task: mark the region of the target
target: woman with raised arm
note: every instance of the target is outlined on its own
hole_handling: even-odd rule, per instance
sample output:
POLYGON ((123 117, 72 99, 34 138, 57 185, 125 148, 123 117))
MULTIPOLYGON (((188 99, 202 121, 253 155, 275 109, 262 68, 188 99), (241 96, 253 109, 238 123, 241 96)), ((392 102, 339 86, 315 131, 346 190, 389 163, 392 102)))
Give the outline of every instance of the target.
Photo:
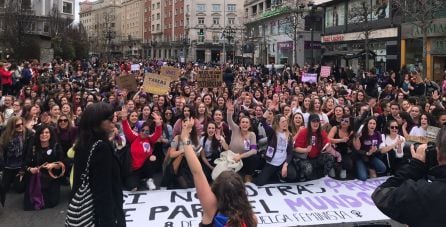
POLYGON ((210 187, 196 154, 193 148, 189 137, 194 125, 194 120, 184 119, 182 129, 181 140, 184 145, 184 154, 190 169, 193 175, 194 182, 199 200, 203 210, 202 220, 199 226, 202 227, 225 226, 236 227, 253 227, 257 226, 256 218, 247 197, 245 187, 241 178, 238 174, 231 171, 224 171, 218 176, 210 187))
POLYGON ((252 175, 256 168, 259 162, 259 156, 257 156, 257 148, 256 137, 255 133, 250 130, 251 122, 249 116, 244 116, 239 119, 239 126, 233 120, 234 109, 234 105, 232 101, 228 100, 226 105, 227 109, 227 118, 229 126, 232 132, 229 146, 229 150, 230 150, 238 155, 234 156, 235 161, 243 160, 243 167, 241 171, 245 174, 245 182, 252 182, 252 175))

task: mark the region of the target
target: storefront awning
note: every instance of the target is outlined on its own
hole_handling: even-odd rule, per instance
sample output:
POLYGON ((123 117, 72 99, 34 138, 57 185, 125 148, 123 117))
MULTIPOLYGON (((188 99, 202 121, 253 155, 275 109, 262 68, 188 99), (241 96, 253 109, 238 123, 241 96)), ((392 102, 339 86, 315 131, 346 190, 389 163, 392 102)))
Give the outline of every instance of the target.
MULTIPOLYGON (((366 55, 366 51, 364 50, 360 50, 362 51, 328 51, 323 54, 323 57, 341 57, 347 59, 351 59, 358 58, 362 57, 366 55)), ((369 50, 368 53, 370 57, 374 58, 376 55, 373 51, 369 50)))

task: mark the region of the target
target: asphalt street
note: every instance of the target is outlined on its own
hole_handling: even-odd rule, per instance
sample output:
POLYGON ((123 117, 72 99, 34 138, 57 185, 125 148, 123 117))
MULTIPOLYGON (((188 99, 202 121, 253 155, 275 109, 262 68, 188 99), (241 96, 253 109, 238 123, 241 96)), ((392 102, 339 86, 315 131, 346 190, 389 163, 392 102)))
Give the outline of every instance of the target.
MULTIPOLYGON (((23 211, 23 194, 8 193, 6 203, 4 208, 0 208, 0 227, 59 227, 63 226, 65 215, 65 209, 66 209, 69 192, 68 186, 62 186, 61 195, 61 203, 55 208, 38 211, 23 211)), ((365 225, 368 223, 346 223, 342 224, 324 225, 322 227, 352 227, 357 226, 366 227, 380 227, 375 225, 365 225)), ((405 226, 389 220, 377 223, 375 224, 385 224, 389 223, 393 227, 403 227, 405 226)))

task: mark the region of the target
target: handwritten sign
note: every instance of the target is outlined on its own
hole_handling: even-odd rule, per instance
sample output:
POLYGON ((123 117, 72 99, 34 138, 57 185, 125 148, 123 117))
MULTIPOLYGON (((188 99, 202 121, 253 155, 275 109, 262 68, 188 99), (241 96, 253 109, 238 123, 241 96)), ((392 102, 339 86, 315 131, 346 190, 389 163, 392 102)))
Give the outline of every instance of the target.
POLYGON ((302 82, 317 83, 317 74, 308 73, 304 73, 302 76, 302 82))
MULTIPOLYGON (((387 216, 380 212, 371 199, 371 195, 377 186, 384 182, 386 178, 376 178, 365 181, 356 180, 340 181, 326 177, 321 179, 307 182, 297 183, 267 185, 261 187, 250 183, 246 185, 246 193, 256 215, 259 227, 272 227, 318 225, 341 223, 355 223, 360 222, 390 220, 387 216)), ((201 220, 201 206, 196 196, 196 189, 124 192, 124 208, 127 227, 148 226, 158 226, 187 227, 198 226, 201 220)))
POLYGON ((222 73, 220 70, 200 70, 197 75, 196 80, 199 88, 210 88, 219 87, 221 86, 223 82, 222 73))
POLYGON ((162 68, 161 66, 160 74, 162 75, 171 77, 174 80, 178 80, 180 78, 181 74, 181 69, 175 67, 167 66, 163 66, 162 68))
POLYGON ((166 76, 150 73, 146 73, 145 76, 143 86, 143 90, 146 92, 159 95, 166 95, 170 90, 170 86, 169 86, 172 79, 168 76, 166 76))
POLYGON ((115 78, 116 83, 120 89, 126 89, 129 91, 137 91, 137 82, 134 76, 128 75, 122 75, 115 78))
POLYGON ((329 77, 331 74, 331 67, 329 66, 322 66, 321 69, 320 76, 323 77, 329 77))

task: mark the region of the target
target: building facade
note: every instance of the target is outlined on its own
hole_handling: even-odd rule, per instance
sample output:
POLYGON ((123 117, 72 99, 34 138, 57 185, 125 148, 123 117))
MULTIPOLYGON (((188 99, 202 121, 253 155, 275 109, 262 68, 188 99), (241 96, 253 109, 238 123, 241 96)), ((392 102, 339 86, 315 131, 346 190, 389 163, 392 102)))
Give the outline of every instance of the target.
POLYGON ((119 23, 120 28, 120 32, 117 40, 120 44, 120 48, 123 54, 128 57, 134 57, 139 58, 143 56, 144 29, 144 12, 145 0, 126 0, 121 3, 118 12, 119 23))
POLYGON ((80 22, 86 30, 91 47, 90 54, 98 55, 108 53, 108 54, 119 53, 118 56, 121 56, 120 43, 116 38, 121 34, 120 28, 119 11, 121 2, 117 0, 106 0, 88 1, 80 2, 80 10, 79 14, 80 18, 80 22))
POLYGON ((210 62, 214 63, 231 62, 235 60, 237 56, 241 56, 241 48, 243 44, 243 23, 242 18, 243 6, 242 1, 236 0, 185 0, 185 27, 184 31, 186 40, 185 47, 187 50, 187 60, 199 62, 210 62))
MULTIPOLYGON (((427 62, 427 73, 426 78, 436 81, 443 81, 446 73, 446 11, 441 19, 439 18, 433 21, 428 30, 427 50, 427 54, 426 58, 427 62)), ((409 69, 415 66, 422 67, 422 49, 423 51, 422 33, 418 27, 411 23, 403 23, 401 27, 401 66, 406 65, 409 69)))
POLYGON ((363 0, 333 0, 327 2, 322 5, 324 9, 324 25, 323 34, 321 38, 322 46, 322 63, 328 65, 334 65, 344 67, 351 67, 355 72, 361 69, 365 69, 367 56, 369 60, 368 67, 378 69, 378 73, 391 70, 398 71, 400 67, 400 34, 399 25, 401 22, 400 18, 395 15, 391 4, 387 0, 371 1, 365 1, 366 4, 362 5, 363 0), (365 52, 368 48, 368 53, 365 52))

